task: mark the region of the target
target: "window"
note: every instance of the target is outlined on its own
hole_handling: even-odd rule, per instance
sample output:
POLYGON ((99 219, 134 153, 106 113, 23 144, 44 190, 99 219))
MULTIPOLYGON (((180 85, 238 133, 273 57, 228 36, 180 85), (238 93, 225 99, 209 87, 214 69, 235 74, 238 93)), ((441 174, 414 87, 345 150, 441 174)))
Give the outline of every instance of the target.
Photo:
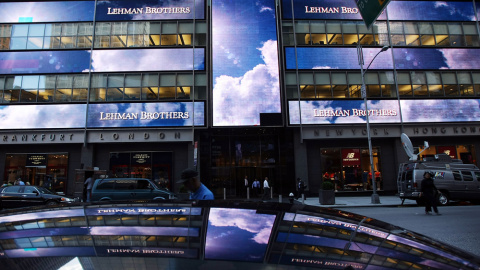
POLYGON ((111 189, 115 188, 114 187, 114 180, 99 180, 100 182, 98 183, 96 188, 100 190, 111 189))
POLYGON ((473 179, 472 172, 468 171, 461 171, 461 173, 463 177, 463 181, 473 181, 473 179))
POLYGON ((452 171, 452 172, 454 179, 454 180, 459 181, 463 180, 462 179, 461 175, 459 171, 452 171))
POLYGON ((23 186, 12 186, 5 188, 3 191, 3 193, 18 193, 23 186))

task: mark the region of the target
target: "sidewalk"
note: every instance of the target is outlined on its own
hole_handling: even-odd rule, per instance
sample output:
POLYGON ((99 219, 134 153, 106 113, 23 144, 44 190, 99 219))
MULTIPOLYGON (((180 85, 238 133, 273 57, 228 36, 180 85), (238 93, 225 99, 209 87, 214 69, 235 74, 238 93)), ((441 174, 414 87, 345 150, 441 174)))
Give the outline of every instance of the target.
MULTIPOLYGON (((318 197, 309 197, 305 199, 305 204, 308 205, 323 207, 339 208, 360 207, 377 207, 396 206, 400 206, 402 203, 401 199, 397 196, 380 196, 380 204, 371 204, 371 196, 358 196, 356 197, 335 197, 335 205, 320 205, 318 197)), ((416 202, 413 200, 405 200, 403 206, 416 206, 416 202)), ((297 200, 296 199, 296 203, 302 203, 301 199, 297 200)))

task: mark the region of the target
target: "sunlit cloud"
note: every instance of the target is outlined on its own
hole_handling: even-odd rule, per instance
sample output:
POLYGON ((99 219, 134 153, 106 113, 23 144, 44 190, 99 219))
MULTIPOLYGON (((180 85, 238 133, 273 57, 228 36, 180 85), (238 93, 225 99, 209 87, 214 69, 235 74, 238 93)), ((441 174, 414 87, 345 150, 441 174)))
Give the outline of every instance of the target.
POLYGON ((264 64, 259 64, 240 77, 234 77, 225 75, 217 77, 215 83, 213 91, 213 104, 214 126, 220 126, 249 125, 260 125, 260 113, 277 113, 281 111, 280 106, 280 99, 277 48, 277 41, 270 40, 263 43, 259 49, 264 64))

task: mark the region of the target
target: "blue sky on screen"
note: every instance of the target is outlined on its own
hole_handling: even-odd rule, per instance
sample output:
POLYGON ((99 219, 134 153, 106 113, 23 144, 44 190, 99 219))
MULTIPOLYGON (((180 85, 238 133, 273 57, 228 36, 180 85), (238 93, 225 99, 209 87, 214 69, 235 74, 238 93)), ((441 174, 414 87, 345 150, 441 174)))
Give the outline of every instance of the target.
POLYGON ((207 259, 228 260, 251 261, 262 262, 268 243, 275 218, 275 215, 260 214, 256 214, 256 210, 242 209, 218 208, 211 208, 209 216, 205 248, 205 256, 207 259))
POLYGON ((213 38, 213 126, 235 126, 260 125, 260 113, 281 113, 278 67, 277 42, 275 16, 275 5, 273 0, 247 0, 243 1, 223 0, 216 0, 212 2, 213 38))
POLYGON ((85 126, 86 114, 86 104, 56 104, 52 105, 18 105, 0 106, 0 123, 2 123, 2 129, 31 129, 54 128, 82 128, 85 126))
POLYGON ((4 23, 7 22, 13 23, 20 22, 41 22, 74 21, 93 21, 93 17, 95 2, 93 1, 78 1, 72 2, 68 1, 53 1, 51 2, 20 2, 0 3, 0 21, 4 23))

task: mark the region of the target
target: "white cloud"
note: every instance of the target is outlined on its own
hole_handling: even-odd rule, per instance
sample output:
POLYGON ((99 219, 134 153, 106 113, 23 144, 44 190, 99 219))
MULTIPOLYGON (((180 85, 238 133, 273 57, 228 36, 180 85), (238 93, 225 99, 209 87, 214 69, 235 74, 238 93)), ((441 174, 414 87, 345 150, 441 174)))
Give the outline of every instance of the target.
POLYGON ((462 70, 476 69, 480 68, 480 65, 478 59, 478 51, 475 49, 438 49, 443 55, 446 63, 448 67, 441 69, 464 69, 462 70))
POLYGON ((338 67, 334 68, 333 68, 329 66, 314 66, 313 69, 338 69, 338 67))
POLYGON ((268 244, 268 242, 275 217, 271 215, 256 214, 256 210, 234 209, 212 208, 210 212, 209 221, 213 226, 220 227, 236 227, 254 234, 256 235, 251 239, 260 244, 268 244))
POLYGON ((260 125, 260 113, 278 113, 281 111, 280 106, 280 97, 278 67, 277 46, 277 41, 270 40, 263 43, 262 47, 258 49, 261 53, 264 64, 259 64, 240 77, 235 77, 223 75, 216 78, 213 93, 213 106, 214 126, 220 126, 251 125, 260 125))
POLYGON ((84 127, 86 115, 86 104, 66 104, 64 105, 20 105, 0 106, 0 122, 3 129, 44 128, 75 128, 84 127))

